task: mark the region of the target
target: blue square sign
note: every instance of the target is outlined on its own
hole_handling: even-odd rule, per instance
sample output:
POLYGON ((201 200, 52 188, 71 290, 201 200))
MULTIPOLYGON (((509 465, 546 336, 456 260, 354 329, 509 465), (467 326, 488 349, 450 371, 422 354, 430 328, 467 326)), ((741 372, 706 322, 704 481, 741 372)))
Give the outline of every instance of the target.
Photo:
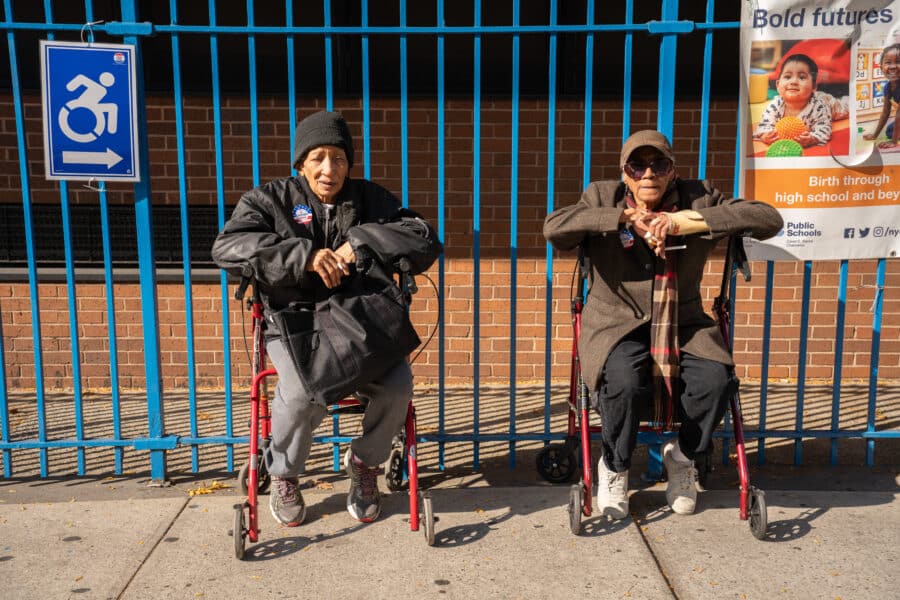
POLYGON ((90 44, 42 40, 40 44, 46 180, 105 180, 140 181, 137 140, 137 116, 134 46, 114 44, 90 44))

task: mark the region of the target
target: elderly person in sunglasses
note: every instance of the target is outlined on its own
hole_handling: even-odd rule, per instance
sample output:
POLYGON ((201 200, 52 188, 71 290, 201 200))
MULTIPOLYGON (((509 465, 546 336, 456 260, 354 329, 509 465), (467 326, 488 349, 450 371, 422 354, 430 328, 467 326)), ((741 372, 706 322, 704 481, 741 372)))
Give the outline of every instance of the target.
POLYGON ((545 218, 543 233, 555 249, 570 250, 582 245, 585 257, 590 261, 590 289, 583 313, 579 352, 583 380, 592 392, 592 402, 602 421, 602 454, 597 465, 598 503, 601 513, 617 520, 628 516, 628 475, 640 420, 651 406, 653 421, 669 426, 680 421, 678 436, 663 445, 663 458, 668 477, 666 500, 675 514, 690 514, 695 511, 697 472, 693 461, 710 450, 712 434, 722 420, 727 402, 737 387, 732 358, 713 319, 704 311, 700 290, 705 263, 719 239, 732 235, 771 238, 784 226, 776 209, 761 202, 728 198, 704 181, 679 178, 670 142, 659 131, 645 130, 628 137, 621 152, 622 181, 593 181, 576 204, 555 210, 545 218))

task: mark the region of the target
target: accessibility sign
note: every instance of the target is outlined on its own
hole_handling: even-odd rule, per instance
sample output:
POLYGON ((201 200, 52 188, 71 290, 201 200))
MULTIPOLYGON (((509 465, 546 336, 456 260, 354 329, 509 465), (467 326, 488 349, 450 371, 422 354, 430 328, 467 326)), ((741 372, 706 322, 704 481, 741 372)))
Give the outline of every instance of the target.
POLYGON ((83 43, 42 40, 40 44, 44 141, 46 180, 99 180, 140 181, 137 139, 137 108, 134 51, 133 45, 83 43))

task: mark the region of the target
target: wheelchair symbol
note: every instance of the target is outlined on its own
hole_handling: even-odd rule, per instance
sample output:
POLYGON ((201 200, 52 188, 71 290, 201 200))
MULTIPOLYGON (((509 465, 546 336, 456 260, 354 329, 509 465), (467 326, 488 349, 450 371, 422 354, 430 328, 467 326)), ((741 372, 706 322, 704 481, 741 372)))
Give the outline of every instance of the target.
POLYGON ((99 83, 81 74, 75 76, 66 86, 67 91, 73 92, 83 87, 84 89, 80 96, 67 102, 60 110, 58 116, 58 124, 63 133, 70 139, 76 142, 83 143, 93 142, 106 131, 112 134, 117 133, 117 126, 118 106, 114 103, 103 103, 99 102, 106 96, 109 87, 115 83, 115 78, 110 72, 103 72, 99 77, 99 83), (79 133, 70 126, 69 119, 72 112, 80 107, 90 110, 94 117, 94 126, 92 130, 85 133, 79 133))

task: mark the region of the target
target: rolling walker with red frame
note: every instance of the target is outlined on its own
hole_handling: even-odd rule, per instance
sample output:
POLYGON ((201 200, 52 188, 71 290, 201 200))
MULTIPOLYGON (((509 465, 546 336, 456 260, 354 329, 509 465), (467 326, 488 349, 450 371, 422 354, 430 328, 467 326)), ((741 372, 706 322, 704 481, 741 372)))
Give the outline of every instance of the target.
MULTIPOLYGON (((265 332, 265 320, 262 303, 255 283, 251 277, 243 276, 234 298, 243 303, 248 286, 252 289, 251 297, 246 300, 246 308, 251 314, 251 326, 253 345, 251 360, 252 373, 250 395, 249 442, 249 460, 240 468, 237 479, 247 500, 234 506, 234 524, 232 532, 236 559, 244 559, 246 539, 255 544, 260 539, 258 496, 267 492, 271 482, 263 457, 271 438, 271 414, 269 410, 268 377, 277 375, 275 368, 266 368, 265 332)), ((409 525, 411 531, 423 530, 428 546, 435 545, 435 517, 430 492, 419 490, 416 444, 417 440, 415 408, 410 400, 403 429, 395 438, 389 458, 385 466, 385 480, 390 491, 400 491, 408 483, 409 505, 409 525)), ((333 402, 328 408, 328 415, 362 413, 366 408, 360 399, 349 397, 333 402)), ((403 294, 408 307, 417 286, 404 258, 400 260, 400 276, 403 294)))
MULTIPOLYGON (((568 505, 570 531, 577 536, 581 531, 581 518, 592 516, 592 464, 590 442, 592 434, 601 432, 601 426, 591 426, 589 421, 590 403, 589 390, 582 378, 578 350, 578 343, 581 331, 581 317, 585 301, 583 291, 590 269, 581 246, 574 276, 571 309, 573 329, 573 339, 568 404, 567 435, 564 442, 546 445, 537 456, 537 468, 540 475, 550 483, 566 483, 575 473, 580 459, 582 474, 580 482, 571 486, 568 505)), ((758 539, 764 539, 767 525, 767 512, 764 491, 751 485, 745 448, 739 390, 730 399, 730 411, 732 416, 739 477, 739 490, 740 520, 748 520, 752 534, 758 539)), ((720 293, 713 302, 713 310, 726 345, 731 350, 731 316, 729 310, 731 302, 728 296, 728 285, 736 267, 749 282, 750 273, 741 237, 729 238, 720 293)), ((698 466, 701 486, 710 467, 708 459, 698 466)), ((641 426, 640 430, 659 433, 660 429, 652 424, 641 426)))

